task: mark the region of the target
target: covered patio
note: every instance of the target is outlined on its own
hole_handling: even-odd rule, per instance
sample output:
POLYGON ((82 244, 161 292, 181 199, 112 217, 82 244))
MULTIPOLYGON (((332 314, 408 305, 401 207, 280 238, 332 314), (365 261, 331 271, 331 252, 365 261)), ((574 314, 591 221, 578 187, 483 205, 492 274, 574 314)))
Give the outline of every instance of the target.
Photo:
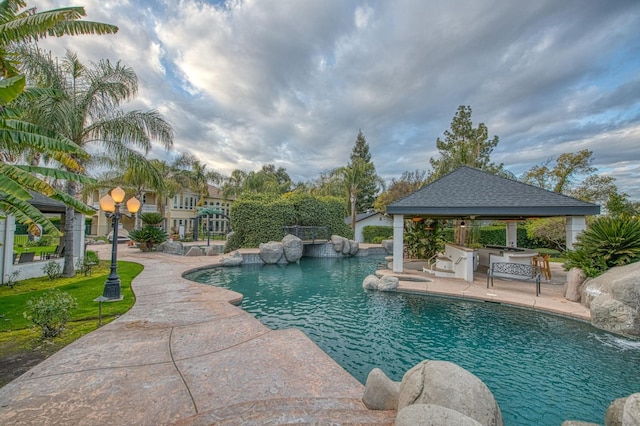
MULTIPOLYGON (((497 220, 506 222, 506 247, 488 247, 484 253, 479 254, 481 264, 490 262, 491 255, 507 262, 530 262, 532 256, 528 252, 517 247, 517 221, 534 218, 566 217, 565 231, 567 248, 572 248, 579 233, 586 229, 586 216, 600 214, 600 206, 577 199, 468 167, 464 166, 388 206, 387 213, 393 216, 393 257, 392 270, 394 274, 403 274, 404 270, 404 224, 406 218, 426 218, 456 220, 462 225, 464 221, 481 220, 497 220)), ((478 260, 473 250, 459 245, 447 244, 447 256, 452 258, 452 268, 456 278, 472 283, 478 260)))
MULTIPOLYGON (((30 257, 26 263, 19 263, 14 254, 14 244, 16 229, 16 224, 15 217, 10 214, 0 220, 0 280, 3 284, 14 271, 19 271, 18 280, 44 276, 45 274, 42 269, 45 262, 54 261, 62 265, 64 261, 63 257, 48 258, 30 257)), ((33 198, 28 202, 45 215, 52 216, 59 216, 61 219, 61 223, 65 223, 65 205, 58 201, 44 196, 35 192, 31 192, 33 198)), ((74 263, 80 257, 84 256, 85 238, 84 215, 76 212, 76 216, 74 222, 74 232, 76 236, 72 250, 74 258, 74 263)), ((61 249, 59 253, 63 253, 61 249)))

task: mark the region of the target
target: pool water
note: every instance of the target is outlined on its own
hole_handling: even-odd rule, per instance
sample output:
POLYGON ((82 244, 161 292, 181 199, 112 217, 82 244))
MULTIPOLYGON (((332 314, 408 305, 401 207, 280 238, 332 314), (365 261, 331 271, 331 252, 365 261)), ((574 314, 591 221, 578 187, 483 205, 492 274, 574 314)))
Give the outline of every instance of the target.
POLYGON ((493 393, 501 409, 506 425, 558 425, 568 419, 603 423, 606 409, 612 400, 640 391, 640 342, 624 339, 598 330, 582 322, 498 304, 402 293, 382 293, 362 290, 364 276, 374 272, 381 258, 312 259, 304 257, 299 264, 277 265, 251 265, 211 269, 193 274, 190 279, 234 290, 245 295, 241 307, 254 315, 264 324, 273 329, 298 328, 363 384, 372 368, 379 367, 393 380, 400 381, 406 371, 422 360, 430 359, 451 361, 470 371, 484 381, 493 393))

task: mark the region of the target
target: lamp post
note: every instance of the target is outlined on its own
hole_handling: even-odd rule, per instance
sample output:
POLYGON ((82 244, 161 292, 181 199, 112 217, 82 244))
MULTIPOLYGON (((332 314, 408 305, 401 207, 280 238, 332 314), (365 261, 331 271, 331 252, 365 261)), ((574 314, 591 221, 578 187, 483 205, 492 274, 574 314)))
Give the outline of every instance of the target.
POLYGON ((99 200, 101 209, 104 210, 107 218, 111 219, 113 228, 112 241, 112 247, 110 273, 106 281, 103 296, 109 301, 122 300, 121 289, 121 282, 117 272, 117 255, 118 233, 118 227, 119 221, 122 216, 132 217, 140 209, 140 201, 132 196, 126 203, 126 207, 130 214, 121 212, 120 208, 125 198, 125 192, 122 188, 118 187, 111 190, 111 195, 107 194, 99 200))

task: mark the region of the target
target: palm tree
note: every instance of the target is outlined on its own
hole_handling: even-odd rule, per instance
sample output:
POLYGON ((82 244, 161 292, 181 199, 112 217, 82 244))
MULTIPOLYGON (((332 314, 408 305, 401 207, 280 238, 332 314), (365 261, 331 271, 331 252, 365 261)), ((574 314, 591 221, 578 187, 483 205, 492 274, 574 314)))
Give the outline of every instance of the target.
MULTIPOLYGON (((373 164, 356 157, 348 166, 338 168, 333 171, 333 175, 341 179, 343 191, 347 196, 349 210, 351 219, 351 228, 355 230, 357 210, 357 202, 364 186, 370 183, 370 172, 373 164)), ((383 188, 384 184, 381 178, 376 176, 376 183, 383 188)))
POLYGON ((239 169, 235 169, 231 174, 225 181, 222 188, 222 193, 225 198, 238 197, 242 192, 247 175, 245 171, 239 169))
POLYGON ((63 202, 68 206, 84 213, 92 213, 92 209, 60 191, 44 180, 48 178, 86 183, 92 181, 80 175, 56 169, 29 166, 24 164, 25 155, 29 150, 52 158, 72 172, 82 172, 82 167, 78 160, 87 157, 85 151, 63 136, 53 134, 24 120, 19 110, 6 107, 20 97, 27 98, 34 93, 25 92, 25 76, 18 73, 19 63, 13 54, 16 48, 50 35, 58 36, 84 34, 105 34, 118 32, 118 28, 112 25, 78 20, 86 15, 83 7, 70 7, 37 13, 35 8, 26 9, 26 2, 19 0, 2 0, 0 5, 0 110, 0 206, 5 213, 12 214, 22 223, 40 223, 47 232, 58 234, 58 231, 49 220, 27 202, 32 196, 29 191, 37 192, 63 202))
POLYGON ((18 74, 18 63, 11 59, 11 50, 18 45, 29 43, 48 36, 55 36, 89 34, 112 34, 118 32, 118 27, 108 24, 79 20, 86 15, 84 7, 68 7, 39 12, 34 8, 24 9, 28 6, 24 0, 1 0, 0 5, 0 71, 3 77, 7 78, 18 74))
POLYGON ((176 180, 189 189, 198 194, 198 199, 197 206, 203 206, 204 200, 209 194, 209 184, 220 184, 224 179, 222 175, 214 171, 208 171, 207 166, 193 155, 188 153, 184 153, 173 163, 176 169, 175 176, 176 180))
MULTIPOLYGON (((47 87, 56 91, 57 97, 43 96, 29 106, 29 119, 56 134, 63 135, 81 148, 93 147, 95 153, 89 159, 78 159, 82 165, 89 166, 96 164, 112 167, 127 167, 133 174, 149 173, 149 163, 145 156, 156 142, 169 149, 173 146, 173 130, 157 111, 122 111, 119 106, 137 95, 137 77, 134 71, 119 62, 113 63, 104 59, 88 67, 81 63, 75 54, 68 52, 61 63, 38 49, 21 49, 22 68, 40 87, 47 87)), ((68 209, 65 225, 65 246, 72 248, 74 213, 68 209)), ((73 255, 69 254, 65 257, 64 276, 74 276, 73 255)), ((79 187, 73 182, 67 182, 66 192, 72 197, 76 196, 79 187)))

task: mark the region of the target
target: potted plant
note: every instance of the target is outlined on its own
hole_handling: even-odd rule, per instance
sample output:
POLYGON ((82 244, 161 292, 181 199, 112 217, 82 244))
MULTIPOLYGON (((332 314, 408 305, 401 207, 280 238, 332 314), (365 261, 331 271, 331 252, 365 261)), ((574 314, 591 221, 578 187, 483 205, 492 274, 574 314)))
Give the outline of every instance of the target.
POLYGON ((129 237, 134 241, 138 243, 141 251, 152 251, 156 245, 166 241, 168 237, 167 233, 159 227, 163 219, 159 213, 145 213, 140 216, 144 226, 141 228, 129 232, 129 237))

